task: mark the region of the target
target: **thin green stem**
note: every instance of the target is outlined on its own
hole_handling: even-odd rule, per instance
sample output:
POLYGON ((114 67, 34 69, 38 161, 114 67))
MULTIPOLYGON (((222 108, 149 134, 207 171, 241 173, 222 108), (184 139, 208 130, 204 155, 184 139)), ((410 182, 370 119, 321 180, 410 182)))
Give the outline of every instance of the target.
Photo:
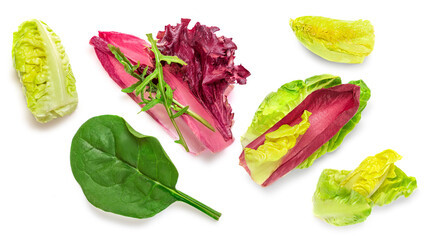
MULTIPOLYGON (((189 109, 184 113, 192 117, 196 120, 201 123, 212 131, 214 132, 216 131, 214 127, 206 120, 194 112, 189 109)), ((178 107, 181 109, 182 109, 185 107, 177 101, 178 100, 173 99, 173 103, 178 107)))
MULTIPOLYGON (((196 113, 189 109, 184 113, 190 116, 205 126, 211 130, 211 131, 216 132, 216 129, 206 120, 202 117, 196 113)), ((174 99, 173 98, 173 103, 178 107, 181 109, 185 107, 181 103, 174 99)), ((141 79, 140 75, 134 73, 130 75, 141 81, 141 79)))
POLYGON ((189 148, 183 136, 181 131, 178 126, 173 116, 173 113, 171 109, 170 105, 167 100, 167 97, 165 91, 163 73, 163 68, 161 63, 160 60, 159 52, 157 48, 156 43, 151 45, 154 50, 153 52, 154 52, 156 63, 156 67, 158 70, 158 89, 160 89, 161 95, 163 100, 163 104, 169 116, 170 120, 175 128, 179 138, 179 143, 184 147, 187 152, 189 152, 189 148))
POLYGON ((195 199, 178 190, 174 191, 172 193, 176 198, 178 200, 186 203, 192 206, 206 214, 216 220, 219 220, 221 213, 211 208, 195 199))

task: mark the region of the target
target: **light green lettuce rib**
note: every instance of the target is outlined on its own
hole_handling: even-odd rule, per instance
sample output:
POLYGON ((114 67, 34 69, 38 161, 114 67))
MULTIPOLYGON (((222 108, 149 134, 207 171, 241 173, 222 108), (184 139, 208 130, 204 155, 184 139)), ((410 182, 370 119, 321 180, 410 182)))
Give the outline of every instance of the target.
POLYGON ((69 114, 75 110, 78 100, 75 83, 75 79, 67 56, 59 38, 46 24, 38 20, 31 20, 23 23, 19 26, 18 31, 13 34, 13 43, 12 54, 14 66, 17 71, 21 81, 26 98, 28 107, 36 119, 38 121, 43 123, 64 115, 69 114))

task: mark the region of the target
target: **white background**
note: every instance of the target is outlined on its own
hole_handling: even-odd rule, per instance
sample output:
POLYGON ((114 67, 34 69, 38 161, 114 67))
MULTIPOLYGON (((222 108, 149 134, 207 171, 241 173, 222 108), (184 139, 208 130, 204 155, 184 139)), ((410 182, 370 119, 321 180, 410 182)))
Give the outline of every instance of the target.
POLYGON ((1 150, 0 181, 0 239, 166 239, 170 237, 194 239, 374 239, 427 238, 429 196, 428 121, 429 16, 423 1, 317 1, 186 1, 182 0, 168 1, 33 1, 16 0, 2 4, 0 50, 0 104, 1 108, 0 141, 1 150), (235 124, 232 130, 236 139, 232 146, 220 153, 195 156, 186 153, 146 114, 137 114, 139 108, 106 74, 88 42, 99 30, 129 33, 143 38, 146 33, 156 33, 166 25, 179 23, 181 17, 190 18, 210 26, 217 26, 222 30, 218 33, 232 38, 237 45, 236 64, 241 63, 252 73, 246 86, 236 86, 229 100, 235 113, 235 124), (320 158, 309 169, 293 171, 267 188, 263 188, 254 183, 237 161, 241 150, 239 138, 246 130, 257 107, 265 95, 287 82, 324 73, 340 75, 344 82, 363 78, 371 90, 372 96, 359 124, 346 138, 339 149, 320 158), (177 188, 223 213, 218 223, 185 203, 177 202, 153 218, 140 220, 107 213, 92 206, 85 198, 70 169, 69 154, 71 139, 81 124, 91 117, 104 114, 114 114, 122 116, 138 131, 158 138, 180 172, 177 188), (395 150, 404 157, 397 165, 407 173, 418 178, 418 189, 408 198, 401 198, 387 206, 374 208, 372 213, 364 223, 343 227, 334 227, 312 216, 312 197, 319 175, 324 168, 353 169, 366 157, 388 148, 395 150), (42 125, 35 121, 27 108, 23 93, 11 61, 12 34, 22 22, 34 18, 43 20, 60 36, 69 56, 76 79, 80 105, 72 115, 42 125), (305 15, 318 15, 346 20, 368 19, 374 25, 376 38, 374 50, 363 64, 351 65, 329 62, 311 53, 298 42, 289 26, 289 19, 305 15))

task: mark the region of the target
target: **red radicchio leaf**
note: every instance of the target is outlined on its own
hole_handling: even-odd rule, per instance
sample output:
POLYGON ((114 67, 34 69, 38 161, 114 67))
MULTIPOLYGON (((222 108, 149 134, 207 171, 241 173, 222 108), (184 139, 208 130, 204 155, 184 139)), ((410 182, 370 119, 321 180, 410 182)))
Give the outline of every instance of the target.
MULTIPOLYGON (((292 126, 298 124, 301 120, 301 116, 305 110, 312 113, 309 119, 310 126, 306 133, 299 138, 296 144, 282 159, 280 165, 261 186, 268 186, 281 177, 296 167, 335 135, 356 113, 359 107, 360 87, 353 84, 343 84, 331 88, 316 90, 308 96, 294 109, 265 133, 246 146, 246 148, 256 149, 265 142, 265 135, 276 130, 281 126, 285 124, 292 126)), ((243 151, 240 156, 240 165, 244 167, 250 175, 250 171, 247 166, 243 151)))
POLYGON ((169 70, 187 83, 192 93, 200 103, 213 117, 216 121, 216 127, 220 132, 226 141, 232 139, 231 127, 233 123, 233 115, 231 107, 227 101, 227 95, 229 92, 229 86, 234 83, 245 84, 247 78, 251 74, 241 65, 234 65, 234 53, 237 48, 231 38, 217 37, 215 33, 220 28, 214 27, 208 27, 197 22, 193 28, 189 30, 188 25, 191 19, 182 19, 181 23, 174 26, 169 25, 165 27, 165 31, 157 34, 159 50, 165 55, 177 56, 188 64, 184 66, 176 64, 169 66, 169 70))

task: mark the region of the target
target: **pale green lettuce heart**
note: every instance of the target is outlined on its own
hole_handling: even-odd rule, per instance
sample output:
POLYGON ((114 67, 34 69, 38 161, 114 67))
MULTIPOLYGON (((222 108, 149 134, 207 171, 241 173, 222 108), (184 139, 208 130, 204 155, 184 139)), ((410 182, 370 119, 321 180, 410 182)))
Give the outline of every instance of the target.
POLYGON ((373 205, 371 201, 353 190, 341 187, 340 183, 351 171, 329 169, 325 169, 322 173, 319 179, 316 190, 313 196, 313 211, 315 216, 333 225, 340 226, 353 224, 365 221, 370 214, 372 210, 373 205))
POLYGON ((31 20, 23 23, 19 26, 18 31, 13 34, 13 43, 12 54, 14 66, 17 71, 21 81, 27 102, 27 106, 34 116, 36 120, 43 123, 62 116, 69 114, 75 110, 78 100, 75 83, 75 79, 67 56, 58 36, 44 23, 38 20, 31 20))

